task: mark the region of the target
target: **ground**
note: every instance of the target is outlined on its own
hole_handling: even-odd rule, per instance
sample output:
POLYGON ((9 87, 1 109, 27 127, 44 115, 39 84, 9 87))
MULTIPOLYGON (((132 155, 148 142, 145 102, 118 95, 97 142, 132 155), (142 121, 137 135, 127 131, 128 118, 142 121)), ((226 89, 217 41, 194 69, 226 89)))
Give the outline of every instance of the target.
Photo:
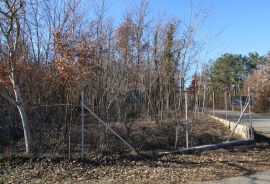
POLYGON ((167 155, 159 158, 150 157, 148 158, 116 156, 112 157, 108 156, 101 159, 97 158, 92 158, 83 162, 76 160, 69 160, 57 158, 50 159, 48 158, 41 158, 34 160, 30 160, 26 158, 20 157, 9 160, 2 160, 0 163, 0 183, 187 183, 197 181, 204 181, 224 178, 226 177, 250 174, 270 169, 270 147, 269 143, 257 143, 256 145, 247 147, 237 147, 226 150, 222 149, 198 154, 188 155, 167 155))
POLYGON ((237 184, 235 183, 244 184, 269 184, 270 182, 270 177, 269 179, 270 171, 270 170, 268 170, 266 171, 261 172, 254 174, 241 176, 226 178, 219 180, 208 181, 200 182, 196 182, 193 184, 237 184))

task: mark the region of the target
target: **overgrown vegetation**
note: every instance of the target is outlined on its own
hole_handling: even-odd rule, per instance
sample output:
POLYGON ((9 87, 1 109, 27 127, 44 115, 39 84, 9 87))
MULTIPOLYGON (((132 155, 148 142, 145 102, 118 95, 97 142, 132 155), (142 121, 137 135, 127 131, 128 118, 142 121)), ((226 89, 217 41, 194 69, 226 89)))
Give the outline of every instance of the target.
MULTIPOLYGON (((184 108, 184 91, 188 79, 187 75, 190 68, 195 62, 198 49, 195 35, 205 15, 200 9, 192 6, 194 13, 190 15, 190 20, 187 24, 176 19, 172 19, 161 21, 150 21, 149 12, 149 1, 141 0, 125 14, 123 21, 115 25, 111 18, 106 16, 106 4, 104 0, 93 4, 92 17, 84 16, 83 3, 78 0, 50 0, 40 1, 9 0, 1 1, 0 22, 1 31, 0 70, 0 129, 20 130, 24 136, 25 150, 29 154, 49 145, 46 149, 60 152, 68 147, 69 151, 78 147, 79 140, 80 102, 80 94, 83 90, 85 96, 84 101, 98 116, 111 126, 118 128, 120 133, 127 141, 131 141, 134 131, 140 128, 139 124, 151 122, 145 127, 155 129, 170 126, 169 131, 175 127, 169 125, 164 125, 164 121, 174 124, 174 119, 168 117, 172 111, 178 119, 176 123, 181 124, 179 115, 184 108)), ((99 125, 93 118, 87 117, 89 136, 93 138, 90 146, 103 145, 108 145, 108 130, 99 125)), ((157 129, 158 134, 166 133, 157 129)), ((173 138, 173 132, 171 136, 169 143, 173 138)), ((189 110, 193 109, 192 103, 189 110)))
MULTIPOLYGON (((191 12, 188 22, 174 18, 155 20, 150 16, 150 5, 148 0, 141 0, 127 11, 122 21, 116 24, 111 17, 107 16, 107 5, 105 0, 91 2, 91 9, 85 10, 84 6, 90 2, 77 0, 1 0, 0 5, 0 183, 32 182, 41 183, 65 182, 70 183, 82 182, 105 183, 109 181, 120 182, 141 182, 150 183, 166 181, 186 183, 191 176, 193 181, 202 180, 207 175, 209 180, 236 174, 246 174, 259 170, 253 165, 256 161, 269 163, 268 150, 269 145, 257 145, 243 154, 243 149, 186 156, 166 156, 156 159, 155 154, 164 151, 170 151, 186 147, 186 138, 189 137, 189 146, 195 146, 222 142, 229 134, 229 130, 222 125, 199 113, 200 107, 205 107, 212 103, 212 92, 216 97, 216 108, 224 108, 224 98, 239 95, 246 95, 247 88, 251 86, 255 111, 263 112, 268 111, 270 102, 269 59, 254 52, 246 56, 231 54, 224 54, 206 67, 198 70, 202 64, 197 60, 201 48, 197 34, 207 15, 201 7, 191 3, 191 12), (84 96, 83 103, 104 121, 105 127, 95 118, 86 112, 83 131, 81 124, 81 108, 82 92, 84 96), (117 134, 145 158, 131 157, 130 150, 115 135, 117 134), (85 162, 79 162, 81 147, 82 132, 84 139, 85 162), (191 79, 190 87, 188 83, 192 72, 196 72, 191 79), (191 69, 196 65, 196 71, 191 69), (109 128, 114 129, 114 133, 109 128)), ((260 169, 269 167, 262 164, 260 169)))
POLYGON ((244 84, 244 89, 245 91, 249 85, 250 87, 251 85, 254 108, 253 107, 254 112, 269 112, 270 108, 270 82, 269 84, 270 78, 270 65, 268 64, 263 64, 258 67, 258 69, 249 75, 244 84))
MULTIPOLYGON (((158 123, 152 120, 150 121, 136 122, 128 131, 124 125, 117 122, 111 122, 110 127, 114 129, 117 133, 131 144, 138 152, 140 154, 151 156, 158 154, 159 152, 170 151, 182 148, 186 146, 186 126, 183 119, 181 123, 177 123, 177 118, 169 117, 158 123), (176 138, 176 130, 178 132, 176 138)), ((58 124, 48 126, 48 125, 39 126, 35 124, 33 125, 39 127, 33 129, 36 134, 33 143, 36 145, 32 155, 34 158, 39 157, 43 157, 47 155, 66 158, 66 159, 77 158, 81 148, 80 145, 80 123, 78 122, 72 125, 71 130, 67 130, 66 135, 60 133, 62 132, 58 124)), ((130 155, 129 149, 109 131, 104 130, 103 126, 99 125, 97 121, 90 117, 86 119, 87 123, 85 127, 85 152, 87 157, 94 155, 105 156, 117 154, 124 155, 130 155)), ((206 115, 200 114, 196 114, 193 119, 189 120, 190 127, 189 132, 189 147, 207 144, 213 144, 225 141, 230 133, 230 130, 219 122, 210 118, 206 115)), ((2 150, 1 148, 0 156, 11 159, 22 152, 23 146, 21 129, 18 130, 10 128, 9 130, 0 135, 2 150)), ((172 116, 176 117, 175 112, 172 116)))

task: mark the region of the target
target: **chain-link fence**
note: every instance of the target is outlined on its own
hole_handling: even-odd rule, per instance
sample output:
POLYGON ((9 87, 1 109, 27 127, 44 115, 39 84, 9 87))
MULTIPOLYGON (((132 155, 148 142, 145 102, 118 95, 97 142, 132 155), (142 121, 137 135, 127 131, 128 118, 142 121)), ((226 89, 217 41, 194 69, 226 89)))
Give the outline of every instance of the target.
MULTIPOLYGON (((33 107, 28 110, 30 119, 33 138, 35 147, 34 153, 39 155, 50 154, 71 158, 81 156, 82 146, 84 147, 83 155, 86 157, 107 155, 108 154, 133 154, 135 149, 138 154, 155 155, 164 152, 173 151, 183 148, 222 142, 226 139, 230 132, 227 128, 222 126, 202 113, 194 112, 194 106, 195 100, 192 93, 188 93, 187 98, 187 111, 183 108, 179 107, 175 105, 176 108, 164 109, 158 113, 155 112, 151 104, 145 103, 145 93, 142 89, 132 88, 119 98, 119 96, 105 108, 99 108, 92 96, 86 93, 83 103, 84 107, 84 120, 82 121, 82 107, 80 94, 76 98, 77 104, 55 104, 33 107), (82 135, 84 140, 82 145, 82 135), (84 126, 82 130, 82 124, 83 122, 84 126)), ((23 150, 23 139, 19 139, 22 144, 17 144, 16 150, 23 150)), ((178 106, 180 102, 185 105, 185 99, 181 102, 177 101, 178 106)), ((170 104, 170 107, 174 106, 174 104, 170 104)))
MULTIPOLYGON (((215 122, 200 112, 202 107, 211 108, 213 103, 212 94, 207 93, 203 97, 203 91, 199 92, 195 90, 183 91, 175 85, 170 86, 168 83, 164 83, 158 75, 154 74, 150 75, 148 71, 142 71, 146 76, 142 77, 134 72, 130 71, 129 75, 116 76, 112 73, 105 78, 101 77, 91 81, 83 80, 78 86, 63 90, 62 88, 57 89, 51 88, 50 93, 35 97, 36 100, 30 99, 38 105, 27 104, 27 112, 31 127, 34 148, 33 152, 37 154, 52 154, 67 157, 80 157, 82 148, 82 138, 83 136, 84 149, 83 154, 86 156, 110 154, 128 154, 132 153, 134 148, 137 153, 154 155, 158 153, 177 150, 183 148, 222 142, 230 134, 230 130, 215 122), (82 130, 82 117, 81 92, 84 93, 84 127, 82 130), (146 78, 150 80, 142 80, 146 78)), ((17 129, 22 132, 20 121, 16 107, 10 107, 10 109, 0 105, 1 109, 1 116, 5 117, 12 117, 10 121, 6 118, 1 119, 1 127, 9 126, 11 131, 3 132, 6 136, 5 140, 10 140, 14 139, 15 144, 8 142, 6 145, 14 150, 24 150, 22 133, 19 136, 8 133, 13 132, 17 129), (17 114, 13 117, 7 113, 17 114)), ((215 108, 219 108, 218 102, 222 106, 224 99, 221 94, 221 99, 215 98, 215 108)))
POLYGON ((83 145, 84 151, 83 153, 86 157, 91 156, 99 156, 109 154, 131 154, 135 149, 137 153, 144 154, 153 155, 164 152, 177 150, 183 148, 215 143, 223 142, 229 134, 229 130, 219 125, 211 119, 200 113, 194 113, 192 102, 192 94, 187 95, 189 103, 187 114, 188 124, 186 118, 185 109, 173 109, 161 112, 163 114, 152 115, 148 112, 143 100, 143 94, 137 91, 128 93, 124 100, 117 100, 113 103, 104 111, 91 107, 91 103, 87 102, 87 97, 84 101, 84 127, 82 135, 82 111, 81 104, 59 104, 48 106, 37 107, 32 109, 32 126, 34 134, 34 138, 37 142, 35 147, 38 153, 51 153, 62 156, 69 157, 75 157, 80 156, 82 147, 82 136, 84 137, 84 141, 83 145), (40 122, 47 122, 43 124, 40 122))

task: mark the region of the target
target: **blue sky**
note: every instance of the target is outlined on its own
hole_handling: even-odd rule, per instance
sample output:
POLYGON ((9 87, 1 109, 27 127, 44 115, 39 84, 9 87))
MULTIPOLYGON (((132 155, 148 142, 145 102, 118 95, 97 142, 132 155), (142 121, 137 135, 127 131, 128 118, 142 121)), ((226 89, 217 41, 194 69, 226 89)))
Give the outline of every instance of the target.
MULTIPOLYGON (((270 0, 198 0, 202 8, 208 11, 209 18, 202 24, 204 25, 198 33, 198 37, 206 43, 201 54, 203 60, 215 59, 217 57, 226 52, 240 54, 246 54, 250 52, 256 51, 261 55, 266 55, 270 48, 270 0)), ((154 21, 160 15, 164 16, 168 18, 172 17, 177 17, 185 21, 189 16, 190 5, 189 0, 150 0, 151 6, 151 16, 154 21)), ((130 6, 136 4, 139 0, 107 0, 108 15, 114 18, 118 22, 122 20, 125 13, 125 9, 130 6)))

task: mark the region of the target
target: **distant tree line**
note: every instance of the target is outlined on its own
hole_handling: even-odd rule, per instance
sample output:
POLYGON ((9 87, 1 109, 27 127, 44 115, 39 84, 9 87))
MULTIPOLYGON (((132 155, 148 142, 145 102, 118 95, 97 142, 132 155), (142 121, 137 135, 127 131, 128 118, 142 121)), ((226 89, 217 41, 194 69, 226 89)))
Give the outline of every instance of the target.
MULTIPOLYGON (((269 66, 270 62, 267 56, 260 56, 256 51, 245 56, 238 54, 234 54, 226 53, 222 55, 204 67, 201 73, 193 76, 191 84, 189 88, 193 91, 207 91, 206 95, 208 106, 212 107, 213 93, 215 94, 216 98, 217 108, 225 108, 224 98, 227 98, 229 104, 231 109, 232 107, 230 103, 231 96, 243 96, 248 95, 248 87, 250 87, 253 104, 253 110, 257 112, 264 112, 270 110, 269 91, 270 82, 269 73, 269 66)), ((200 96, 201 102, 203 97, 201 92, 200 96)))

